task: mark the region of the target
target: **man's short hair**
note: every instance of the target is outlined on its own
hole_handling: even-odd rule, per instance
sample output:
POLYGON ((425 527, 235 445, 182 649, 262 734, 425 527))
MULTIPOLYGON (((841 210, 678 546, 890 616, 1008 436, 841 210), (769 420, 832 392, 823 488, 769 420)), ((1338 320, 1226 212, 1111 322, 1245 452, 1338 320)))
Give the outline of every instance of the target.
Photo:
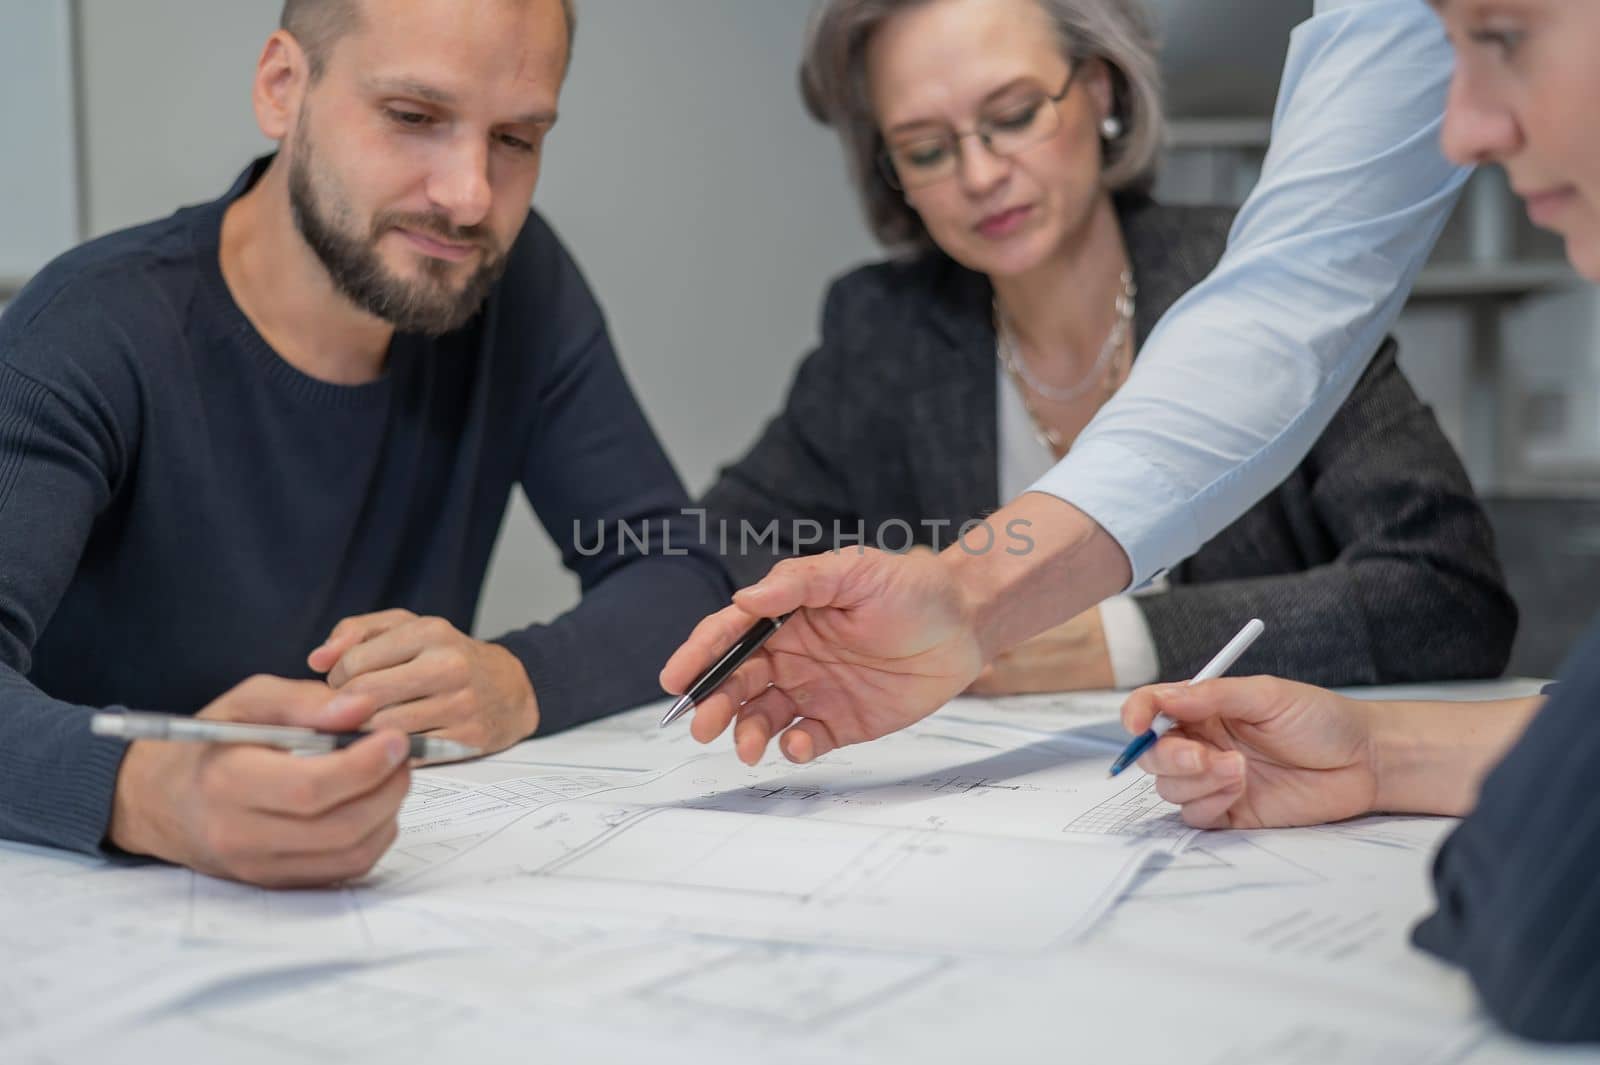
MULTIPOLYGON (((329 55, 340 38, 360 27, 362 18, 361 0, 285 0, 279 26, 294 36, 306 52, 310 65, 311 80, 316 81, 323 75, 329 55)), ((576 19, 573 0, 561 0, 567 32, 567 60, 569 67, 576 33, 576 19)))

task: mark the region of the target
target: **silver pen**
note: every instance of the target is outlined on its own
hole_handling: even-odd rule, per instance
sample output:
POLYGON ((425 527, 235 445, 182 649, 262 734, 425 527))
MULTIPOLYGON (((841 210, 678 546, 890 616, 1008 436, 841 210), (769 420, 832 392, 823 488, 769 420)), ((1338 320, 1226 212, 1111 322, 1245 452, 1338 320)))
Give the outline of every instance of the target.
MULTIPOLYGON (((371 734, 364 732, 323 732, 306 728, 208 720, 181 715, 135 711, 119 712, 94 713, 90 724, 91 732, 96 735, 129 740, 254 744, 303 753, 326 753, 345 748, 371 734)), ((455 761, 481 756, 484 751, 448 739, 416 734, 410 736, 411 758, 427 761, 455 761)))

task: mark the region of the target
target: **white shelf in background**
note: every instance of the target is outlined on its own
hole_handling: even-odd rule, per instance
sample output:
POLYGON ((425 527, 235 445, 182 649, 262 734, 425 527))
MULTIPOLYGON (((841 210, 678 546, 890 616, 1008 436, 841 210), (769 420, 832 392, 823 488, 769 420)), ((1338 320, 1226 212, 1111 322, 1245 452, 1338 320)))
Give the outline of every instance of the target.
POLYGON ((1447 298, 1477 296, 1521 296, 1577 284, 1579 277, 1566 262, 1559 260, 1542 261, 1511 261, 1496 263, 1450 263, 1429 265, 1423 269, 1413 290, 1413 296, 1424 298, 1447 298))

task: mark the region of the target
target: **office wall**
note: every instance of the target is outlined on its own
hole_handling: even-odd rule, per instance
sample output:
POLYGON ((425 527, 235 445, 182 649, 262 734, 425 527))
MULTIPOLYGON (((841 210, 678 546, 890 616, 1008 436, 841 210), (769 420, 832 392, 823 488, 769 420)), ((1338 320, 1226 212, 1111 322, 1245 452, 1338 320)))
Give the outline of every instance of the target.
MULTIPOLYGON (((855 211, 833 137, 803 116, 793 76, 809 5, 801 0, 671 0, 581 0, 578 50, 536 201, 574 250, 606 309, 623 362, 653 421, 692 490, 706 487, 718 464, 738 454, 776 406, 793 367, 814 337, 817 306, 827 278, 874 252, 855 211)), ((261 45, 275 24, 277 4, 266 0, 82 0, 89 229, 101 234, 219 194, 248 158, 269 147, 256 130, 249 106, 249 79, 261 45)), ((519 496, 502 534, 477 628, 487 634, 557 614, 576 600, 576 588, 519 496)))
MULTIPOLYGON (((834 137, 804 116, 794 76, 810 4, 796 0, 675 0, 663 4, 629 0, 580 0, 577 60, 563 99, 561 124, 551 138, 548 169, 536 198, 574 250, 607 309, 616 343, 636 389, 692 492, 707 488, 718 466, 739 454, 778 405, 796 362, 814 341, 820 300, 828 278, 876 253, 859 219, 834 137)), ((520 500, 506 528, 479 624, 485 631, 529 614, 548 615, 563 599, 522 600, 520 588, 546 589, 555 563, 543 539, 530 535, 520 500)))
POLYGON ((278 4, 257 0, 80 0, 80 79, 83 95, 85 208, 88 234, 97 235, 164 215, 178 207, 217 196, 251 157, 271 147, 255 127, 249 99, 251 78, 259 50, 276 24, 278 4))
POLYGON ((71 19, 67 0, 32 0, 0 6, 0 162, 4 190, 0 195, 0 306, 12 288, 77 239, 78 191, 76 180, 76 146, 71 69, 71 19))

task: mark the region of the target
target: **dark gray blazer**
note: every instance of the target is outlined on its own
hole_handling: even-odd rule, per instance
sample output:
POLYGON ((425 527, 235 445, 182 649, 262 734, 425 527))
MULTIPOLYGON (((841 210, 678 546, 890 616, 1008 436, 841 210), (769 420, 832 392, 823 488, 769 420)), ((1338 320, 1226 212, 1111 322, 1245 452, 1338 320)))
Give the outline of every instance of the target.
MULTIPOLYGON (((1518 616, 1504 585, 1488 524, 1454 451, 1395 363, 1395 343, 1389 339, 1308 457, 1278 489, 1170 573, 1171 590, 1136 600, 1151 629, 1164 682, 1191 677, 1251 616, 1265 620, 1268 634, 1235 668, 1239 673, 1271 673, 1328 686, 1496 676, 1507 663, 1518 616)), ((989 281, 937 253, 860 268, 833 284, 825 300, 820 347, 803 360, 782 410, 743 459, 727 468, 703 500, 711 521, 780 526, 777 547, 739 554, 736 531, 725 559, 738 585, 753 583, 780 557, 795 553, 793 521, 811 519, 849 532, 864 520, 869 535, 893 518, 909 523, 925 544, 934 536, 924 519, 959 523, 999 506, 995 353, 989 281)), ((1224 250, 1231 210, 1167 207, 1141 200, 1118 205, 1138 292, 1136 330, 1140 345, 1173 302, 1210 272, 1224 250)))

